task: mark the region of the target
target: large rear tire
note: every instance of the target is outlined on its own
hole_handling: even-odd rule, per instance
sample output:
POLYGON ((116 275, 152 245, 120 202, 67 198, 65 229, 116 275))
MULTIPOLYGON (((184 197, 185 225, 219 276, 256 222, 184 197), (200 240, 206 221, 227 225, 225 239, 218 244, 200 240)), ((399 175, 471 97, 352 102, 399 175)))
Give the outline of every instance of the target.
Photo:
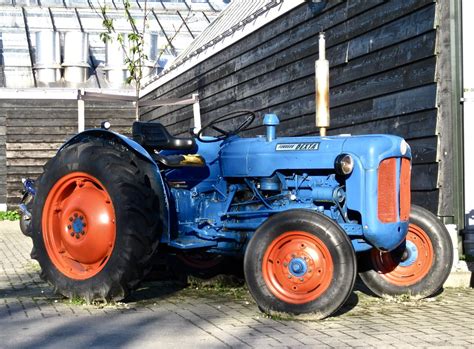
POLYGON ((382 252, 374 249, 361 256, 361 265, 364 265, 366 270, 361 271, 359 275, 366 286, 378 296, 394 296, 406 294, 417 297, 427 297, 432 295, 440 289, 450 273, 453 261, 453 248, 450 236, 444 225, 430 212, 423 208, 413 205, 410 214, 409 228, 405 243, 395 250, 390 252, 382 252))
POLYGON ((292 315, 308 314, 310 318, 324 318, 338 310, 345 302, 352 291, 355 281, 357 268, 355 254, 348 236, 338 225, 323 215, 307 210, 290 210, 272 216, 257 229, 246 250, 244 261, 244 273, 249 290, 259 306, 265 313, 278 314, 284 313, 292 315))
POLYGON ((159 175, 154 165, 142 159, 123 145, 102 138, 91 138, 64 148, 46 164, 45 170, 36 183, 37 192, 33 203, 32 236, 33 244, 32 257, 38 260, 41 267, 41 277, 51 283, 57 292, 67 297, 81 297, 88 301, 99 300, 121 300, 138 285, 149 269, 149 262, 158 244, 163 222, 161 211, 165 194, 159 183, 159 175))

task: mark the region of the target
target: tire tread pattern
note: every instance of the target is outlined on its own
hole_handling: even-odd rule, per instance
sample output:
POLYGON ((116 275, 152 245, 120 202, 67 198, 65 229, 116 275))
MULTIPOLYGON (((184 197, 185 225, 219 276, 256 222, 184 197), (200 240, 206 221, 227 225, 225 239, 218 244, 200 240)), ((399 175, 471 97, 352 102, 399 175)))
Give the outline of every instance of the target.
POLYGON ((155 252, 163 226, 163 216, 160 212, 164 201, 164 189, 157 185, 159 174, 154 166, 122 145, 107 139, 91 138, 64 148, 44 166, 44 172, 37 180, 37 194, 34 199, 33 208, 32 234, 33 246, 31 257, 38 260, 42 269, 41 277, 53 285, 56 292, 70 298, 80 297, 89 302, 96 300, 121 300, 140 283, 151 267, 150 260, 155 252), (113 201, 116 218, 116 242, 111 256, 106 265, 97 275, 85 280, 76 280, 68 278, 53 265, 45 249, 41 228, 41 219, 43 207, 49 191, 56 181, 66 174, 75 171, 81 171, 89 173, 100 180, 106 188, 113 201))

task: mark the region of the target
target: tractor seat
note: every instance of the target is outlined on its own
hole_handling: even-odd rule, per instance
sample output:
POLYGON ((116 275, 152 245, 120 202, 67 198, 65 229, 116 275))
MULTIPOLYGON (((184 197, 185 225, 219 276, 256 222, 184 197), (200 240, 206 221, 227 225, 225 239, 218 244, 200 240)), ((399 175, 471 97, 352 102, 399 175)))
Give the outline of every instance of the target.
POLYGON ((137 122, 139 121, 133 123, 132 132, 133 140, 142 145, 145 149, 152 150, 195 150, 196 144, 193 138, 180 138, 170 135, 166 129, 161 123, 151 122, 137 122))
POLYGON ((206 165, 205 160, 198 154, 190 154, 186 155, 182 154, 169 154, 165 155, 158 152, 162 150, 195 151, 196 147, 196 144, 193 138, 178 138, 170 135, 164 126, 160 123, 142 122, 134 122, 133 124, 132 131, 133 139, 151 153, 152 157, 158 162, 167 167, 172 168, 188 166, 202 167, 206 165))

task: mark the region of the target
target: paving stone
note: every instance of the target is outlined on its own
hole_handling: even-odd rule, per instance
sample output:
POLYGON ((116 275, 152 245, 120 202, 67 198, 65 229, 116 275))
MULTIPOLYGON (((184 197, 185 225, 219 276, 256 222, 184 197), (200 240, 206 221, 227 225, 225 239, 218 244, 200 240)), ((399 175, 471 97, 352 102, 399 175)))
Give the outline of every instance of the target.
POLYGON ((160 296, 159 288, 170 287, 166 282, 151 282, 144 285, 150 293, 143 299, 103 306, 76 304, 54 294, 52 288, 39 278, 37 262, 30 260, 31 240, 19 233, 18 222, 0 222, 0 348, 50 347, 55 348, 99 348, 106 347, 143 348, 172 347, 181 349, 188 348, 220 348, 224 347, 243 348, 304 348, 330 348, 334 347, 387 348, 436 347, 474 348, 474 289, 445 289, 440 295, 429 300, 398 302, 384 300, 368 296, 357 290, 354 293, 358 300, 357 305, 349 307, 336 316, 320 321, 304 322, 269 318, 260 312, 252 300, 232 299, 222 296, 217 292, 207 295, 202 292, 182 294, 178 292, 160 296), (156 295, 152 292, 155 286, 157 290, 156 295))

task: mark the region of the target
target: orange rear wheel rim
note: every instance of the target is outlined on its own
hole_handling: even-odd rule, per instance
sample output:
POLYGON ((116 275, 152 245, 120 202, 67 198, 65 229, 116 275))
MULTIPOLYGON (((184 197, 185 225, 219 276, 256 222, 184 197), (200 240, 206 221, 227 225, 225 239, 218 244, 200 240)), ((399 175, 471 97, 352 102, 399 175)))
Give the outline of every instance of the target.
POLYGON ((116 237, 116 220, 114 208, 110 196, 101 182, 91 175, 81 172, 73 172, 59 179, 53 186, 48 195, 43 209, 42 220, 42 231, 46 249, 51 261, 60 272, 70 278, 80 280, 87 279, 97 274, 104 268, 112 253, 116 237))
POLYGON ((430 238, 424 230, 415 224, 410 224, 406 238, 406 243, 405 250, 401 253, 387 252, 383 252, 376 250, 372 250, 371 257, 374 268, 385 280, 396 286, 409 286, 415 284, 423 279, 429 272, 432 266, 434 258, 434 250, 430 238))
POLYGON ((284 302, 292 304, 303 304, 315 300, 327 290, 333 277, 333 261, 330 252, 324 243, 317 237, 312 234, 301 231, 288 231, 279 236, 269 245, 263 258, 262 271, 264 280, 271 293, 284 302))

